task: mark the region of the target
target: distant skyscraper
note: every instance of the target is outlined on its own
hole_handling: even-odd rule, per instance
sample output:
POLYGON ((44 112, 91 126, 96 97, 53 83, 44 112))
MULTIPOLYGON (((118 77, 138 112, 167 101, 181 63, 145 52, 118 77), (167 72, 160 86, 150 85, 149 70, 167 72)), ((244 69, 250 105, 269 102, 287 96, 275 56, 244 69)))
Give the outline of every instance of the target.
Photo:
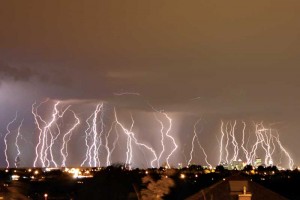
POLYGON ((262 159, 260 158, 256 158, 255 161, 254 166, 257 167, 261 165, 262 165, 262 159))

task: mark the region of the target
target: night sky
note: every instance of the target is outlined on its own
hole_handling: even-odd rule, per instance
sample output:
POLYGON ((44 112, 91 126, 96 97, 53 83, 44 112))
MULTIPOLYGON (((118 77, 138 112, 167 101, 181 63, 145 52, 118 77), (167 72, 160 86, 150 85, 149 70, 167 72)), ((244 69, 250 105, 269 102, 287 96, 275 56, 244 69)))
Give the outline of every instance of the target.
MULTIPOLYGON (((105 1, 99 0, 77 1, 27 1, 5 0, 0 2, 0 131, 2 135, 0 145, 0 166, 5 166, 3 151, 3 136, 6 132, 6 126, 18 112, 18 122, 12 126, 12 134, 9 138, 9 152, 12 166, 16 151, 13 145, 16 128, 21 119, 25 118, 22 133, 27 142, 21 141, 21 162, 25 167, 32 164, 37 135, 30 107, 35 101, 39 103, 49 98, 49 102, 40 107, 40 114, 46 118, 50 116, 55 101, 60 100, 64 106, 71 105, 73 110, 82 117, 82 126, 74 133, 68 162, 73 166, 81 162, 85 153, 84 144, 84 121, 93 111, 97 103, 104 102, 108 127, 114 106, 120 114, 120 119, 130 127, 130 112, 136 120, 134 131, 140 140, 160 150, 160 127, 153 115, 151 105, 158 110, 164 110, 174 120, 171 134, 175 137, 180 147, 171 159, 171 163, 186 162, 184 156, 189 156, 194 123, 201 118, 199 137, 208 155, 209 161, 216 166, 218 159, 218 139, 220 135, 221 120, 245 120, 250 126, 255 122, 263 121, 266 126, 271 126, 279 131, 282 143, 291 154, 296 165, 300 165, 300 153, 298 145, 300 138, 299 112, 300 108, 300 68, 300 0, 276 0, 228 1, 214 0, 168 1, 143 1, 139 0, 125 1, 105 1)), ((143 160, 141 154, 136 161, 136 166, 145 167, 143 160)), ((203 163, 203 158, 198 157, 193 161, 203 163)), ((122 161, 122 154, 118 153, 119 158, 115 162, 122 161)), ((68 123, 70 116, 66 116, 64 123, 68 123)), ((122 149, 122 141, 117 148, 122 149)))

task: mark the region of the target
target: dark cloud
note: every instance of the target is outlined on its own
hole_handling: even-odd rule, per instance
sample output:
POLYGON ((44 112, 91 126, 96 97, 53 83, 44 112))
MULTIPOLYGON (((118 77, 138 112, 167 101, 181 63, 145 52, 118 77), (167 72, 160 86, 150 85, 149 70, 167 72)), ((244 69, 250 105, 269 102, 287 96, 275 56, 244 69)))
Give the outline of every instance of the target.
POLYGON ((5 63, 0 61, 0 76, 5 79, 6 78, 12 79, 16 81, 27 81, 33 77, 35 75, 33 71, 29 68, 18 68, 12 67, 9 65, 5 63))
MULTIPOLYGON (((203 115, 212 120, 229 119, 242 118, 269 121, 284 121, 292 126, 284 129, 291 138, 286 139, 290 142, 300 140, 299 128, 296 122, 299 118, 300 106, 299 80, 300 50, 300 1, 291 0, 281 1, 277 0, 229 1, 213 0, 209 1, 193 0, 188 2, 172 1, 148 1, 134 0, 129 2, 93 0, 83 1, 22 1, 13 0, 1 2, 0 10, 0 54, 3 61, 0 65, 0 79, 28 82, 25 88, 31 91, 30 96, 42 98, 102 101, 134 111, 149 110, 148 103, 158 108, 195 117, 203 115), (113 95, 127 92, 141 94, 137 96, 113 95)), ((19 91, 19 89, 12 90, 8 83, 6 91, 19 91)), ((24 86, 13 83, 15 88, 24 86)), ((18 98, 22 99, 18 93, 18 98)))
MULTIPOLYGON (((200 109, 210 113, 239 112, 253 113, 258 112, 290 112, 286 107, 298 105, 296 101, 300 96, 295 90, 300 84, 298 79, 299 51, 299 2, 290 0, 285 3, 279 1, 271 2, 267 0, 246 2, 232 1, 227 2, 215 1, 208 2, 192 1, 188 3, 151 1, 147 3, 138 1, 116 3, 90 0, 86 2, 51 1, 46 3, 35 1, 25 2, 4 2, 1 7, 0 22, 3 29, 0 34, 1 54, 8 63, 17 63, 16 67, 2 66, 1 73, 17 80, 29 80, 35 72, 38 76, 37 81, 43 84, 45 93, 50 93, 57 98, 103 99, 113 101, 115 92, 139 92, 146 99, 157 106, 169 106, 178 109, 185 109, 187 100, 199 96, 203 98, 196 102, 202 105, 200 109), (57 93, 49 91, 56 86, 62 88, 57 93)), ((131 104, 126 98, 122 98, 126 103, 131 104)))

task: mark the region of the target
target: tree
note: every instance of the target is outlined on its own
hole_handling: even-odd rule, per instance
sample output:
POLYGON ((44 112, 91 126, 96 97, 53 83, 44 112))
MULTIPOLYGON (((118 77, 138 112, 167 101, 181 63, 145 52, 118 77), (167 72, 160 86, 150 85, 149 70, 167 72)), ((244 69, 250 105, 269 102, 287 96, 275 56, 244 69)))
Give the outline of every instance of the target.
POLYGON ((243 170, 245 171, 249 171, 253 170, 253 166, 251 165, 246 165, 243 170))
POLYGON ((223 165, 220 165, 216 166, 216 171, 220 172, 221 173, 225 171, 225 169, 223 165))
POLYGON ((261 165, 257 167, 257 171, 260 173, 264 172, 265 171, 265 167, 261 165))
POLYGON ((170 188, 174 186, 175 184, 174 180, 168 177, 167 175, 171 175, 169 170, 169 172, 167 174, 162 176, 160 180, 155 181, 152 177, 148 175, 142 178, 142 182, 147 185, 147 188, 141 190, 141 195, 143 200, 158 199, 158 200, 163 199, 164 196, 170 192, 170 188))

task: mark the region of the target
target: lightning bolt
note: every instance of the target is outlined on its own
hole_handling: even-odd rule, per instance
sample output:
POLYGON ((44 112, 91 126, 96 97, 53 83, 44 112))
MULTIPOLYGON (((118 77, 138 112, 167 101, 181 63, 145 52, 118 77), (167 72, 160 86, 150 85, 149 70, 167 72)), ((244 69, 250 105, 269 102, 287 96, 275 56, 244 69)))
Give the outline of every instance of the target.
POLYGON ((118 96, 129 95, 133 95, 140 96, 140 93, 134 92, 124 92, 122 93, 114 93, 114 95, 118 96))
MULTIPOLYGON (((208 161, 208 157, 206 153, 199 140, 199 138, 197 132, 197 126, 201 119, 199 119, 194 125, 194 135, 195 137, 193 137, 193 141, 194 139, 195 138, 196 138, 197 142, 205 157, 205 160, 206 164, 210 167, 208 168, 212 168, 212 166, 208 161)), ((191 153, 190 155, 192 155, 192 150, 191 153)))
POLYGON ((101 128, 98 138, 97 154, 97 161, 99 164, 100 167, 101 165, 99 157, 99 153, 100 149, 103 144, 102 143, 102 136, 104 132, 104 128, 105 126, 103 118, 104 116, 104 109, 101 109, 100 118, 100 122, 101 128))
POLYGON ((260 127, 261 125, 261 129, 258 130, 258 134, 259 136, 262 141, 261 145, 265 152, 265 164, 268 165, 273 162, 272 159, 271 153, 270 150, 271 147, 270 144, 271 141, 270 141, 272 137, 271 136, 271 132, 270 132, 271 130, 265 128, 261 122, 260 127))
POLYGON ((225 160, 228 165, 229 161, 228 163, 229 152, 228 149, 229 141, 228 126, 228 122, 227 121, 225 130, 226 134, 226 142, 225 146, 226 156, 225 160))
POLYGON ((115 120, 117 124, 123 131, 127 136, 128 137, 127 144, 127 148, 128 146, 130 147, 127 152, 130 155, 127 155, 127 164, 131 164, 132 156, 132 146, 131 142, 134 141, 134 143, 138 146, 144 147, 146 149, 152 153, 154 158, 151 162, 151 167, 154 168, 154 163, 157 159, 157 156, 155 151, 150 147, 145 144, 138 142, 135 136, 134 132, 132 132, 132 130, 134 122, 132 117, 132 123, 130 129, 126 129, 124 125, 118 120, 116 109, 114 109, 115 119, 115 120), (129 160, 128 158, 129 156, 129 160))
POLYGON ((89 165, 91 166, 95 166, 95 168, 98 164, 97 159, 98 154, 97 149, 98 151, 97 144, 98 138, 97 121, 98 115, 101 110, 102 106, 103 108, 103 103, 99 104, 98 104, 95 111, 93 115, 92 125, 91 127, 91 131, 90 135, 92 135, 92 144, 89 149, 89 165))
POLYGON ((99 137, 97 127, 97 121, 99 113, 103 107, 103 103, 97 105, 95 111, 88 117, 86 121, 87 125, 87 129, 85 131, 85 137, 86 153, 84 161, 81 164, 81 166, 85 166, 83 165, 88 161, 89 167, 101 165, 100 164, 98 157, 98 152, 99 148, 98 147, 98 143, 99 137))
POLYGON ((201 119, 199 119, 199 121, 198 119, 194 125, 194 134, 192 140, 192 147, 190 153, 190 158, 188 162, 188 164, 189 166, 193 158, 194 147, 194 143, 197 138, 198 142, 198 143, 201 149, 201 147, 200 142, 199 142, 196 129, 197 125, 201 119))
POLYGON ((292 170, 294 166, 294 162, 287 150, 285 149, 281 143, 281 141, 280 141, 278 132, 277 131, 277 136, 273 136, 276 140, 281 150, 285 153, 289 160, 289 169, 292 170))
POLYGON ((92 144, 89 150, 89 165, 92 166, 96 166, 100 165, 100 163, 98 164, 97 160, 98 154, 97 142, 98 140, 97 122, 98 115, 101 110, 103 106, 103 103, 99 104, 98 104, 94 113, 93 121, 91 130, 92 132, 92 144), (95 164, 92 164, 92 160, 93 162, 95 164))
POLYGON ((113 143, 113 148, 111 151, 109 147, 109 142, 108 142, 110 135, 112 131, 115 126, 116 123, 117 122, 113 121, 110 128, 105 137, 105 147, 107 152, 106 165, 106 166, 110 166, 111 164, 111 157, 112 153, 115 148, 115 145, 116 139, 113 143))
POLYGON ((87 162, 89 158, 90 147, 89 142, 90 139, 89 139, 91 135, 91 127, 89 121, 93 116, 95 114, 93 114, 89 116, 86 121, 87 127, 87 129, 85 131, 85 139, 86 151, 85 158, 81 164, 81 167, 83 167, 86 161, 87 162))
POLYGON ((16 121, 17 117, 17 112, 14 118, 11 122, 9 122, 6 128, 7 131, 4 137, 5 148, 4 153, 5 153, 5 157, 7 165, 7 169, 8 168, 10 167, 8 159, 7 151, 8 147, 7 142, 7 137, 9 136, 11 132, 9 128, 11 125, 12 124, 16 121))
POLYGON ((113 143, 113 146, 111 150, 110 149, 110 153, 111 155, 114 151, 116 147, 116 145, 119 139, 119 133, 116 127, 115 125, 115 127, 116 137, 113 143))
POLYGON ((47 100, 37 105, 39 106, 35 107, 35 102, 32 106, 32 113, 34 117, 35 121, 35 125, 36 124, 39 131, 39 141, 37 145, 36 146, 36 157, 34 161, 34 167, 36 166, 38 159, 39 159, 42 165, 42 167, 49 167, 52 162, 56 168, 58 164, 54 161, 53 152, 52 148, 55 140, 58 137, 54 137, 53 132, 52 134, 51 128, 56 121, 64 116, 65 112, 69 109, 70 105, 61 112, 59 112, 57 107, 60 103, 58 100, 54 105, 53 110, 52 117, 49 123, 48 123, 44 120, 42 118, 38 113, 38 108, 44 103, 48 101, 49 100, 47 100), (48 150, 49 150, 51 162, 48 158, 48 150), (50 134, 50 143, 49 145, 48 138, 50 134), (42 128, 41 121, 44 125, 42 128))
MULTIPOLYGON (((237 123, 236 120, 232 122, 230 121, 226 122, 226 126, 222 120, 221 123, 221 141, 219 142, 220 146, 219 164, 222 163, 224 154, 223 149, 225 149, 225 157, 226 155, 225 161, 229 164, 236 160, 237 160, 240 150, 243 150, 246 160, 247 164, 254 164, 257 157, 261 149, 265 154, 265 158, 264 163, 267 165, 273 165, 274 161, 273 156, 276 150, 275 142, 277 143, 281 151, 285 153, 285 154, 289 160, 289 167, 294 165, 293 161, 290 155, 284 148, 280 142, 279 138, 273 134, 273 129, 265 127, 262 122, 260 123, 254 123, 255 127, 254 134, 255 135, 254 142, 250 147, 251 151, 246 150, 250 140, 250 133, 249 135, 247 143, 245 148, 245 135, 247 126, 246 122, 242 121, 243 126, 241 134, 242 134, 241 143, 240 145, 238 141, 235 132, 237 123), (233 156, 228 163, 229 152, 229 148, 228 150, 229 142, 233 148, 233 156), (223 147, 224 141, 226 135, 226 142, 225 147, 223 147)), ((198 136, 194 135, 192 144, 198 139, 198 136)), ((194 148, 194 143, 191 147, 194 148)))
POLYGON ((157 121, 160 123, 161 127, 161 138, 162 150, 159 156, 158 163, 158 167, 159 165, 159 161, 161 158, 165 150, 165 146, 164 143, 165 137, 170 139, 174 147, 167 157, 166 160, 167 167, 170 168, 169 160, 170 158, 174 153, 177 150, 178 146, 173 136, 170 135, 170 132, 172 128, 172 120, 168 115, 167 113, 163 111, 164 110, 159 111, 152 106, 152 105, 148 103, 148 104, 152 109, 154 111, 161 114, 166 118, 169 123, 169 125, 166 131, 164 133, 163 130, 165 129, 164 125, 161 120, 160 120, 154 115, 157 121))
POLYGON ((192 147, 190 153, 190 158, 188 162, 188 165, 189 167, 193 158, 194 147, 194 143, 197 136, 195 130, 195 126, 194 128, 194 134, 192 140, 192 147))
POLYGON ((159 155, 157 161, 157 166, 159 169, 160 165, 160 160, 165 150, 164 141, 164 134, 165 136, 164 129, 164 125, 162 121, 158 119, 158 118, 154 112, 154 116, 157 122, 160 124, 161 128, 160 130, 161 134, 161 140, 162 150, 159 155))
POLYGON ((68 142, 71 140, 72 134, 76 127, 80 124, 80 120, 77 116, 74 111, 71 111, 73 114, 76 121, 74 125, 64 134, 63 139, 63 143, 62 147, 60 151, 61 151, 61 154, 63 158, 61 166, 64 167, 66 166, 66 160, 68 156, 68 142))
POLYGON ((176 150, 177 150, 178 146, 176 143, 175 139, 170 135, 170 133, 172 126, 172 119, 164 112, 161 114, 165 115, 166 119, 167 118, 169 122, 169 126, 168 130, 167 130, 165 135, 169 138, 170 138, 174 146, 174 147, 170 154, 168 155, 166 160, 168 168, 170 168, 169 160, 170 158, 176 150))
MULTIPOLYGON (((132 163, 137 161, 134 154, 140 150, 146 157, 151 154, 150 160, 148 157, 146 165, 153 167, 159 167, 164 158, 167 165, 170 169, 170 161, 179 147, 172 133, 173 122, 170 116, 166 112, 155 110, 154 115, 155 119, 158 123, 160 128, 158 132, 161 146, 156 153, 156 150, 146 143, 138 140, 137 135, 134 131, 135 123, 132 113, 130 114, 131 120, 131 124, 127 127, 119 120, 116 109, 114 108, 114 117, 110 127, 106 127, 104 115, 104 103, 99 103, 93 111, 91 115, 86 119, 87 128, 85 130, 85 144, 86 148, 85 157, 81 165, 97 166, 101 166, 101 162, 105 161, 107 166, 111 165, 113 153, 119 140, 119 130, 125 135, 126 151, 126 165, 130 167, 132 163)), ((283 154, 288 161, 288 165, 291 170, 294 166, 294 162, 291 155, 283 145, 276 130, 264 125, 263 122, 255 123, 249 128, 246 122, 242 121, 242 126, 240 130, 240 121, 234 120, 230 121, 221 121, 220 133, 221 132, 220 142, 217 137, 219 148, 219 164, 226 162, 228 164, 237 160, 239 155, 246 159, 247 164, 253 164, 255 160, 258 156, 263 156, 265 165, 273 165, 278 159, 277 152, 283 154), (248 142, 244 141, 248 136, 248 142)), ((60 101, 54 101, 52 111, 48 117, 40 116, 39 109, 47 100, 38 104, 34 102, 31 109, 39 142, 35 145, 35 158, 33 164, 34 167, 40 166, 45 167, 53 166, 57 167, 56 153, 61 154, 61 166, 65 167, 69 154, 68 147, 75 129, 82 123, 76 113, 70 110, 74 117, 75 123, 68 126, 66 130, 60 131, 60 123, 64 118, 65 113, 69 110, 70 106, 62 107, 60 101), (59 151, 55 149, 57 142, 61 142, 59 151), (63 136, 60 134, 64 132, 63 136)), ((192 143, 187 164, 190 165, 195 155, 196 142, 203 153, 205 159, 205 163, 211 167, 207 154, 201 143, 202 143, 201 137, 198 128, 200 119, 194 125, 194 131, 192 139, 192 143)), ((15 118, 7 124, 4 137, 5 149, 4 151, 7 168, 10 167, 8 152, 8 141, 12 133, 11 128, 18 118, 17 112, 15 118)), ((15 167, 21 154, 20 145, 21 131, 23 124, 23 119, 18 127, 16 137, 14 143, 17 153, 15 159, 15 167)), ((141 95, 138 93, 114 93, 118 96, 127 95, 141 95)))
POLYGON ((203 99, 202 98, 202 97, 195 97, 193 98, 189 99, 192 101, 203 99))
POLYGON ((237 141, 235 137, 235 133, 236 119, 233 124, 233 126, 230 121, 230 128, 229 135, 230 135, 232 139, 231 141, 234 148, 234 154, 231 160, 230 159, 230 164, 233 161, 237 161, 238 154, 239 150, 237 141))
POLYGON ((221 121, 221 130, 220 128, 221 133, 220 146, 220 151, 219 149, 220 154, 219 159, 219 166, 222 162, 223 150, 223 146, 224 134, 225 136, 223 129, 224 123, 225 122, 221 121))
MULTIPOLYGON (((42 136, 42 127, 40 126, 39 119, 39 115, 37 113, 38 108, 44 103, 47 101, 45 101, 43 102, 36 107, 35 108, 36 103, 37 102, 33 103, 32 108, 32 113, 34 117, 34 120, 38 130, 39 130, 38 142, 35 149, 35 153, 36 155, 33 165, 35 167, 37 166, 37 162, 39 158, 39 154, 38 149, 41 144, 42 136)), ((41 121, 43 122, 42 119, 41 121)))
POLYGON ((23 121, 25 120, 22 120, 18 128, 17 133, 16 139, 15 141, 15 145, 17 150, 17 154, 15 158, 15 165, 16 169, 18 167, 17 165, 18 159, 21 153, 20 150, 18 143, 19 137, 21 137, 21 135, 20 131, 23 124, 23 121))
POLYGON ((243 120, 242 122, 243 123, 242 138, 242 142, 241 147, 245 155, 247 164, 250 164, 250 159, 248 150, 246 149, 244 145, 245 141, 245 136, 246 124, 243 120))
POLYGON ((255 132, 256 140, 253 146, 252 147, 251 151, 250 152, 251 163, 254 163, 257 153, 256 152, 259 144, 263 142, 259 136, 258 131, 258 125, 255 125, 255 130, 256 128, 255 132))
MULTIPOLYGON (((52 162, 56 168, 58 166, 54 159, 53 155, 53 151, 52 149, 55 139, 51 130, 52 125, 55 124, 56 121, 64 116, 65 112, 69 109, 70 106, 69 106, 62 111, 62 113, 59 112, 57 107, 60 103, 61 102, 57 101, 54 106, 54 110, 52 114, 52 118, 50 122, 44 127, 45 143, 45 148, 42 144, 42 150, 45 149, 44 152, 44 163, 47 161, 48 164, 45 166, 49 167, 51 163, 52 162), (50 135, 50 145, 48 145, 48 132, 50 135), (50 157, 51 161, 47 158, 48 152, 49 149, 50 157)), ((41 155, 43 155, 42 152, 41 155)), ((60 134, 60 131, 59 132, 60 134)))
MULTIPOLYGON (((274 141, 274 137, 272 137, 270 138, 271 142, 271 143, 273 147, 272 146, 273 150, 271 152, 271 158, 274 153, 276 149, 276 147, 274 141)), ((273 136, 272 132, 271 135, 272 136, 273 136)), ((271 164, 273 164, 272 162, 271 164)), ((272 129, 271 128, 271 130, 272 130, 272 129)), ((272 161, 273 163, 273 160, 272 161)))

